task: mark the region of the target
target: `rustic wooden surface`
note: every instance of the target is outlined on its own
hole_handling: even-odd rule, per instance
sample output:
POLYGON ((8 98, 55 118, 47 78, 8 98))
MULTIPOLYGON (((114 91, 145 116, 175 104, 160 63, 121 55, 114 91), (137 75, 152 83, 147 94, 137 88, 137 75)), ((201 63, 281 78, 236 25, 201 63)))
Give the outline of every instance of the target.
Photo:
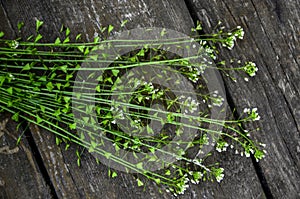
POLYGON ((42 175, 39 167, 32 152, 28 142, 24 137, 21 143, 16 147, 17 138, 21 133, 21 131, 16 129, 16 123, 8 119, 10 116, 6 114, 0 115, 0 185, 0 198, 51 198, 50 191, 46 184, 45 180, 42 175))
MULTIPOLYGON (((35 17, 45 22, 41 31, 47 41, 54 41, 62 24, 70 28, 74 34, 81 32, 85 40, 91 40, 99 31, 99 27, 111 24, 118 26, 122 20, 128 19, 127 29, 150 26, 164 27, 187 33, 198 19, 203 22, 205 32, 210 33, 219 20, 228 28, 240 25, 245 29, 246 38, 237 45, 232 51, 225 50, 220 53, 223 58, 237 57, 243 60, 251 60, 256 62, 259 68, 259 74, 248 82, 238 78, 239 85, 224 76, 224 79, 232 107, 236 106, 239 114, 244 107, 252 106, 258 108, 263 119, 254 126, 261 129, 258 134, 253 135, 254 138, 267 144, 268 156, 260 163, 235 155, 231 152, 225 154, 221 153, 215 153, 213 159, 220 161, 225 170, 226 177, 222 183, 202 183, 198 185, 193 185, 181 198, 299 198, 300 188, 300 157, 300 49, 299 41, 300 33, 300 0, 222 0, 218 1, 192 0, 131 0, 125 1, 110 0, 96 1, 92 0, 78 1, 67 0, 63 1, 54 0, 41 2, 36 0, 1 0, 0 9, 0 30, 8 33, 7 37, 12 38, 19 34, 16 27, 17 22, 23 21, 25 25, 22 36, 29 36, 35 31, 35 17)), ((22 143, 21 148, 17 153, 5 155, 0 154, 0 197, 9 198, 173 198, 169 193, 159 193, 159 188, 154 184, 149 182, 145 191, 142 187, 138 187, 133 175, 118 173, 118 178, 112 179, 107 176, 107 167, 96 163, 93 156, 84 151, 80 167, 77 166, 75 151, 78 146, 72 145, 66 152, 63 146, 56 146, 54 136, 44 130, 32 125, 22 143)), ((8 133, 4 135, 13 138, 18 136, 18 131, 14 130, 15 124, 9 120, 7 125, 8 133)), ((14 141, 4 143, 13 148, 14 141)), ((1 116, 1 123, 6 116, 1 116)))

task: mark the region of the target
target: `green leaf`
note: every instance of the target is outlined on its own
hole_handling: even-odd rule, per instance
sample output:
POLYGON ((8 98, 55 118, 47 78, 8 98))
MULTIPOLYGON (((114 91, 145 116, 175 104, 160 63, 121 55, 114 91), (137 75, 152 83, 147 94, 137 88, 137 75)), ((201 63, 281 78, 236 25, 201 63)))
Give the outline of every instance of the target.
POLYGON ((91 144, 88 150, 89 153, 91 153, 95 152, 95 149, 91 144))
POLYGON ((43 113, 45 113, 45 106, 41 105, 40 104, 40 108, 43 113))
POLYGON ((124 20, 123 22, 122 20, 121 27, 124 27, 128 21, 129 20, 124 20))
POLYGON ((111 82, 109 83, 113 84, 113 81, 111 77, 107 77, 105 80, 105 82, 111 82))
POLYGON ((97 85, 96 87, 96 91, 99 92, 101 91, 100 85, 97 85))
POLYGON ((171 175, 170 169, 169 171, 168 169, 165 173, 165 175, 169 175, 167 176, 171 175))
POLYGON ((36 115, 36 119, 38 124, 44 121, 43 120, 43 119, 38 116, 40 115, 36 115))
POLYGON ((19 136, 17 140, 16 146, 17 145, 18 146, 20 144, 22 136, 19 136))
POLYGON ((63 32, 64 28, 64 25, 62 25, 60 29, 60 32, 63 32))
POLYGON ((143 170, 143 162, 139 162, 141 163, 137 163, 136 166, 137 168, 143 170))
POLYGON ((60 83, 56 83, 56 85, 58 89, 59 91, 60 89, 62 84, 60 83))
POLYGON ((69 128, 72 130, 76 129, 76 123, 72 123, 74 124, 69 124, 69 128))
POLYGON ((147 132, 148 134, 152 134, 153 136, 154 132, 153 129, 149 127, 149 125, 147 125, 146 129, 147 127, 147 132))
POLYGON ((70 38, 68 36, 63 42, 64 44, 70 42, 70 38))
POLYGON ((51 83, 53 82, 48 82, 46 86, 48 90, 48 91, 52 92, 52 91, 54 88, 53 84, 51 83))
POLYGON ((98 55, 91 55, 90 58, 95 61, 97 61, 98 57, 98 55))
POLYGON ((80 39, 81 38, 81 34, 78 34, 76 37, 76 41, 80 39))
POLYGON ((86 55, 90 52, 89 49, 90 48, 85 48, 84 55, 86 55))
POLYGON ((7 107, 12 107, 13 106, 13 102, 12 101, 8 101, 10 102, 7 102, 7 107))
POLYGON ((12 121, 13 120, 17 122, 19 121, 19 112, 15 113, 12 117, 12 121))
POLYGON ((5 76, 0 76, 0 88, 2 86, 6 78, 5 76))
POLYGON ((36 20, 36 32, 38 32, 38 31, 43 24, 44 22, 37 19, 36 20))
POLYGON ((65 73, 67 73, 68 66, 67 65, 63 65, 58 68, 63 71, 65 73))
POLYGON ((107 152, 103 154, 105 155, 104 156, 108 159, 110 159, 111 155, 112 154, 107 152))
POLYGON ((11 87, 5 90, 11 95, 13 94, 13 87, 11 87))
POLYGON ((109 25, 108 28, 108 36, 114 28, 112 25, 109 25))
POLYGON ((68 142, 65 147, 65 151, 66 149, 67 151, 70 146, 70 144, 68 142))
POLYGON ((160 184, 161 180, 158 178, 153 180, 158 184, 160 184))
POLYGON ((20 31, 23 26, 24 26, 24 22, 19 22, 17 26, 19 31, 20 31))
POLYGON ((56 45, 61 44, 61 41, 59 37, 57 39, 56 37, 55 44, 56 45))
POLYGON ((66 96, 63 97, 65 102, 67 103, 72 99, 70 97, 66 96))
POLYGON ((66 36, 69 36, 70 34, 70 29, 68 27, 66 30, 66 36))
POLYGON ((115 69, 113 69, 112 72, 115 77, 117 77, 117 76, 119 72, 119 70, 115 69))
POLYGON ((62 142, 62 140, 58 137, 56 135, 56 145, 60 145, 62 142))
POLYGON ((144 49, 141 49, 137 54, 137 56, 144 56, 145 54, 145 53, 144 49))
POLYGON ((31 65, 28 63, 21 69, 24 70, 30 70, 31 69, 31 65))
POLYGON ((79 51, 83 53, 84 51, 85 46, 79 46, 77 47, 79 51))
POLYGON ((137 183, 139 187, 144 185, 144 184, 138 177, 137 179, 137 183))
POLYGON ((114 171, 111 176, 113 178, 117 177, 117 173, 114 171))
POLYGON ((94 43, 99 43, 100 39, 100 37, 98 36, 94 38, 94 43))
POLYGON ((67 74, 66 77, 66 81, 68 81, 74 76, 71 74, 67 74))
POLYGON ((39 78, 39 81, 45 81, 43 82, 47 81, 47 76, 43 76, 39 78))
POLYGON ((82 117, 82 120, 86 123, 88 123, 90 118, 88 117, 82 117))
POLYGON ((202 26, 200 21, 197 21, 196 31, 197 30, 199 30, 197 31, 202 30, 202 26))
POLYGON ((0 32, 0 38, 4 36, 4 32, 0 32))
POLYGON ((162 37, 167 33, 165 28, 164 27, 160 34, 162 37))
POLYGON ((81 161, 79 157, 77 160, 77 164, 79 168, 81 165, 81 161))
POLYGON ((33 35, 30 35, 27 39, 27 41, 31 40, 33 37, 33 35))
POLYGON ((39 33, 36 37, 34 42, 38 42, 42 37, 41 33, 40 35, 39 33))

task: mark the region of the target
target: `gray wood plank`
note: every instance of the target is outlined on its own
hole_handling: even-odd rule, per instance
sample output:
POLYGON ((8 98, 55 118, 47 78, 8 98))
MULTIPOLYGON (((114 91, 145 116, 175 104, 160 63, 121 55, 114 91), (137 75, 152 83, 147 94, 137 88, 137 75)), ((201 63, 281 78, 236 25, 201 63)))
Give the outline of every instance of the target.
MULTIPOLYGON (((143 187, 138 187, 134 176, 117 172, 118 176, 114 179, 108 176, 108 168, 101 164, 97 164, 93 156, 85 151, 82 155, 81 160, 81 166, 78 168, 77 161, 77 157, 75 153, 77 148, 73 143, 69 150, 65 151, 64 146, 57 146, 54 144, 55 138, 52 134, 34 125, 31 125, 31 130, 34 134, 37 145, 38 145, 53 184, 56 190, 57 196, 60 198, 107 198, 105 199, 134 197, 139 198, 172 198, 172 195, 166 193, 160 194, 157 186, 150 182, 149 182, 145 191, 143 187)), ((82 147, 78 149, 81 151, 82 147)))
POLYGON ((29 146, 25 139, 23 139, 19 146, 16 146, 17 138, 22 132, 16 129, 17 123, 9 119, 10 115, 1 113, 0 118, 0 198, 44 198, 51 198, 50 192, 40 171, 35 160, 34 155, 31 151, 29 146))
POLYGON ((259 68, 258 75, 246 83, 242 78, 238 78, 238 84, 226 79, 226 84, 235 104, 238 108, 238 112, 242 113, 243 107, 251 105, 257 107, 263 118, 257 125, 248 127, 259 127, 261 130, 252 137, 267 144, 266 150, 268 151, 267 158, 259 163, 270 191, 274 198, 299 198, 300 189, 299 174, 300 163, 299 159, 300 147, 300 133, 299 125, 300 119, 299 115, 300 107, 300 78, 299 51, 300 47, 299 38, 299 1, 271 1, 225 0, 221 1, 189 1, 200 20, 204 21, 205 32, 210 32, 212 28, 219 20, 223 21, 227 28, 234 26, 241 25, 245 29, 246 35, 246 39, 239 43, 233 51, 223 50, 220 57, 228 59, 233 56, 238 56, 244 61, 251 60, 256 62, 259 68))

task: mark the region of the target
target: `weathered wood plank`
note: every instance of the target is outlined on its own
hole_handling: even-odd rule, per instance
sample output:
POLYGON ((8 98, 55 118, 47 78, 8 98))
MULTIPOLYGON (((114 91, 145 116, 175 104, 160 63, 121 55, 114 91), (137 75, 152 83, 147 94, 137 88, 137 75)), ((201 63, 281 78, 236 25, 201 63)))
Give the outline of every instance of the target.
POLYGON ((23 139, 19 146, 16 146, 17 139, 21 132, 21 131, 16 129, 17 124, 9 119, 10 115, 1 113, 0 118, 0 198, 51 198, 50 192, 40 171, 35 160, 34 156, 31 151, 26 139, 23 139))
POLYGON ((300 189, 299 174, 300 163, 299 158, 300 139, 299 132, 300 90, 299 39, 299 1, 269 1, 225 0, 221 1, 189 1, 197 13, 199 19, 204 22, 205 31, 209 32, 212 28, 219 20, 224 22, 226 27, 241 25, 245 28, 246 35, 246 39, 238 44, 237 48, 232 51, 225 50, 221 52, 222 57, 228 59, 233 56, 238 56, 244 61, 249 58, 257 63, 259 67, 259 72, 257 76, 247 83, 243 82, 242 78, 238 78, 239 85, 226 79, 226 84, 235 104, 238 108, 240 114, 244 107, 250 105, 258 107, 263 118, 257 126, 261 129, 259 133, 252 136, 256 139, 260 140, 267 144, 268 155, 260 164, 267 184, 273 197, 278 198, 299 198, 300 189))
POLYGON ((147 187, 147 191, 145 192, 142 187, 137 187, 136 181, 132 175, 124 174, 118 172, 118 176, 114 179, 108 177, 108 172, 107 167, 101 164, 97 164, 93 156, 85 151, 82 155, 81 166, 78 168, 77 159, 75 152, 77 148, 73 143, 69 150, 65 151, 64 146, 57 146, 53 144, 55 141, 55 137, 48 132, 33 125, 32 124, 31 130, 35 135, 36 142, 39 147, 51 179, 56 191, 58 198, 105 198, 109 199, 114 198, 126 198, 130 197, 145 198, 171 198, 171 195, 165 193, 160 195, 158 188, 151 182, 147 187))
MULTIPOLYGON (((142 1, 82 1, 78 2, 70 1, 59 1, 43 2, 43 5, 38 1, 22 1, 12 2, 3 0, 2 3, 5 9, 10 11, 7 16, 16 32, 16 23, 20 21, 25 21, 24 33, 23 36, 28 36, 34 32, 35 28, 35 17, 45 22, 45 26, 41 30, 47 41, 53 41, 58 34, 61 24, 68 26, 75 33, 83 33, 85 40, 91 40, 93 36, 99 32, 99 26, 111 24, 118 26, 122 20, 128 19, 127 29, 148 26, 158 26, 172 29, 187 33, 193 25, 191 19, 183 1, 178 0, 174 1, 168 0, 142 1)), ((58 197, 72 197, 76 198, 81 197, 91 198, 99 196, 112 198, 116 197, 121 198, 135 197, 142 198, 172 198, 169 194, 162 195, 158 193, 158 188, 151 183, 146 190, 151 192, 143 192, 142 188, 138 188, 136 183, 132 175, 121 174, 115 179, 109 179, 106 174, 105 167, 95 163, 92 156, 85 152, 82 164, 82 168, 77 168, 74 144, 71 147, 70 152, 57 147, 54 142, 54 136, 47 132, 31 127, 36 142, 50 176, 52 182, 55 187, 58 197)), ((232 152, 226 155, 220 154, 215 154, 213 158, 220 162, 225 169, 227 177, 220 185, 216 183, 203 183, 199 185, 192 185, 192 187, 182 198, 197 198, 201 197, 212 198, 265 198, 264 194, 250 159, 241 158, 234 155, 232 152)))

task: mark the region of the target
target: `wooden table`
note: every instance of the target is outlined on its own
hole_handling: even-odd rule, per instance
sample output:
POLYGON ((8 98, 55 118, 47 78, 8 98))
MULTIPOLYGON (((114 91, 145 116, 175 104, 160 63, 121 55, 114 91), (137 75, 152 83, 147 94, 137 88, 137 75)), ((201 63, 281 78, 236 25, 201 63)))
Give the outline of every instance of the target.
MULTIPOLYGON (((81 33, 85 41, 91 40, 99 31, 99 27, 113 24, 118 31, 121 21, 128 19, 127 29, 139 27, 165 27, 185 33, 189 33, 197 20, 203 21, 204 33, 211 33, 219 20, 228 28, 240 25, 246 30, 245 39, 237 43, 236 47, 230 51, 225 49, 221 51, 220 56, 223 60, 232 57, 256 62, 259 68, 258 74, 247 83, 239 76, 236 84, 228 78, 224 77, 225 84, 229 102, 231 107, 236 107, 238 114, 242 112, 244 107, 257 107, 263 119, 248 128, 260 128, 259 133, 254 133, 253 138, 267 144, 266 149, 268 153, 265 159, 258 163, 249 158, 241 157, 232 152, 224 153, 214 153, 213 158, 225 168, 225 179, 220 184, 216 183, 206 182, 191 186, 181 198, 282 198, 293 199, 300 198, 300 38, 300 0, 294 0, 109 0, 49 0, 45 1, 31 0, 1 0, 0 7, 0 31, 6 31, 6 38, 25 37, 35 32, 35 18, 44 21, 44 25, 41 31, 46 39, 53 42, 59 34, 59 30, 62 24, 70 28, 73 34, 81 33), (22 34, 18 33, 17 24, 22 21, 25 25, 22 34)), ((9 146, 0 155, 0 198, 162 198, 174 198, 170 193, 159 193, 159 188, 152 182, 148 183, 146 190, 138 186, 132 174, 119 173, 115 179, 108 178, 106 166, 96 163, 92 155, 85 151, 82 156, 81 167, 77 167, 75 151, 78 147, 72 144, 69 150, 65 151, 63 145, 59 146, 55 145, 55 136, 33 125, 29 129, 23 138, 20 146, 15 149, 15 142, 22 129, 16 131, 16 125, 12 120, 5 121, 10 115, 1 113, 0 120, 0 130, 5 133, 0 138, 0 147, 9 146)))

